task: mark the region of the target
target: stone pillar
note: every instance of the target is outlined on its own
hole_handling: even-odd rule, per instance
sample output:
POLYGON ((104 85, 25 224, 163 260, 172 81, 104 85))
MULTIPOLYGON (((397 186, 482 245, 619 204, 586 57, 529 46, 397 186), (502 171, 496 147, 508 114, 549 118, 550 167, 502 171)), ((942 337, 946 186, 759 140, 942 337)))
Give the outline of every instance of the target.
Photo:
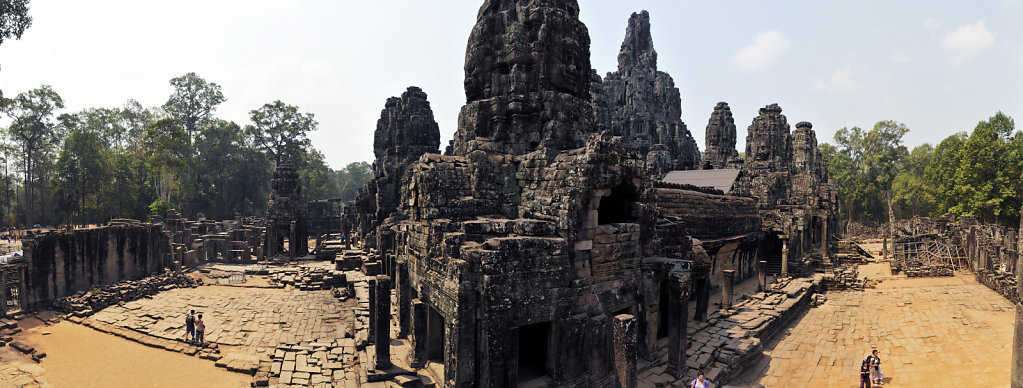
POLYGON ((828 240, 828 224, 827 219, 825 216, 822 228, 821 243, 820 251, 822 260, 827 260, 828 240))
POLYGON ((26 281, 26 271, 27 267, 23 266, 19 266, 19 304, 21 311, 25 312, 29 311, 28 300, 28 289, 26 281))
POLYGON ((683 378, 687 370, 686 354, 687 342, 688 303, 690 286, 688 277, 671 276, 670 281, 669 306, 669 327, 668 372, 677 378, 683 378))
POLYGON ((5 317, 6 312, 8 295, 7 296, 8 290, 7 285, 6 273, 1 267, 0 269, 0 318, 5 317))
MULTIPOLYGON (((1011 369, 1011 388, 1023 388, 1023 304, 1017 303, 1016 308, 1013 342, 1012 341, 1013 351, 1011 369)), ((1017 289, 1018 295, 1023 295, 1023 276, 1017 275, 1017 289)), ((1023 255, 1017 256, 1017 268, 1023 268, 1023 263, 1019 262, 1023 259, 1023 255)), ((1021 226, 1023 226, 1023 219, 1021 219, 1021 226)))
POLYGON ((427 322, 426 305, 417 298, 411 300, 411 321, 412 331, 410 339, 412 351, 409 353, 410 357, 409 363, 412 367, 417 368, 422 367, 425 363, 427 359, 426 351, 427 337, 427 322))
POLYGON ((767 290, 767 283, 766 264, 767 264, 766 260, 758 260, 758 281, 759 291, 763 292, 767 290))
POLYGON ((780 277, 789 277, 788 268, 788 242, 787 238, 782 240, 782 247, 781 268, 781 272, 780 277))
POLYGON ((615 367, 618 386, 624 388, 635 388, 637 384, 637 323, 634 316, 626 314, 615 315, 613 326, 614 356, 615 367))
POLYGON ((888 239, 886 236, 884 239, 883 237, 882 251, 883 259, 887 260, 888 258, 888 239))
POLYGON ((710 288, 711 288, 709 279, 704 278, 697 281, 696 293, 696 310, 694 316, 694 320, 702 322, 706 320, 708 315, 709 306, 710 288))
POLYGON ((391 311, 390 307, 391 295, 391 278, 387 276, 381 276, 377 278, 376 287, 376 320, 375 324, 376 328, 375 349, 375 369, 384 369, 391 366, 390 357, 390 321, 391 311))
POLYGON ((722 294, 721 309, 727 309, 731 307, 731 303, 733 291, 733 282, 735 271, 733 270, 724 270, 723 273, 722 294))
POLYGON ((377 317, 376 310, 377 299, 376 295, 377 289, 377 278, 374 276, 369 278, 368 282, 369 306, 369 325, 367 335, 367 340, 370 342, 375 342, 376 322, 377 317))
POLYGON ((410 318, 411 296, 411 288, 408 276, 408 262, 401 261, 396 263, 396 290, 398 297, 398 323, 399 329, 398 338, 407 338, 410 330, 410 318))

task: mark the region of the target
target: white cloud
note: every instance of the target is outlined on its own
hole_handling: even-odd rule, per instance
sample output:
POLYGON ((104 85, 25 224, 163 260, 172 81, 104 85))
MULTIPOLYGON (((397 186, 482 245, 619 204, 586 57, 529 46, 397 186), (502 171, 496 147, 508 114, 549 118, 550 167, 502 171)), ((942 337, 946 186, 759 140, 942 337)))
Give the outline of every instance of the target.
POLYGON ((776 61, 782 54, 788 50, 791 45, 790 41, 780 32, 776 30, 770 30, 758 34, 753 38, 753 43, 742 48, 733 56, 733 62, 740 68, 748 70, 759 70, 767 67, 776 61))
POLYGON ((845 94, 856 91, 862 88, 862 83, 853 79, 852 75, 853 71, 852 65, 847 65, 837 70, 828 80, 823 80, 819 78, 815 78, 812 82, 810 88, 810 92, 821 92, 833 95, 841 94, 845 94))
POLYGON ((927 28, 928 29, 932 29, 940 25, 940 21, 933 17, 927 17, 922 23, 923 27, 927 28))
POLYGON ((941 42, 942 47, 951 59, 953 64, 958 66, 984 51, 992 46, 995 40, 995 34, 987 29, 984 21, 982 20, 976 23, 964 25, 959 27, 944 37, 941 42))
POLYGON ((907 55, 903 53, 897 52, 892 52, 891 56, 891 60, 896 63, 904 64, 909 62, 911 58, 907 55))

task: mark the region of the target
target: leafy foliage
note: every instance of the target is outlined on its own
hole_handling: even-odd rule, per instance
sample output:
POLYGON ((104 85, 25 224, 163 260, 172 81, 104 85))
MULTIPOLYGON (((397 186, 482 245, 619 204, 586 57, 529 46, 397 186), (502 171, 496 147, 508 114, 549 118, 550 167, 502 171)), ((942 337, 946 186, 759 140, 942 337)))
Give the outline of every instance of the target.
POLYGON ((276 101, 252 111, 252 125, 246 126, 216 118, 214 108, 225 100, 218 85, 191 73, 170 80, 175 89, 163 107, 145 107, 133 99, 118 107, 95 107, 61 114, 65 102, 47 84, 5 100, 0 94, 0 111, 13 120, 5 130, 9 143, 0 139, 0 161, 4 170, 0 180, 0 225, 101 223, 113 218, 145 219, 154 214, 163 216, 173 208, 194 219, 200 212, 213 219, 226 219, 241 215, 257 215, 265 212, 273 170, 277 163, 292 163, 299 170, 305 198, 310 200, 336 198, 347 200, 372 176, 369 163, 353 163, 340 170, 330 169, 321 153, 313 148, 305 135, 318 127, 311 113, 301 113, 298 107, 276 101))
POLYGON ((936 146, 923 144, 906 153, 900 139, 909 130, 903 125, 889 121, 879 122, 869 133, 856 128, 839 130, 835 137, 836 145, 822 144, 821 149, 830 173, 839 183, 842 196, 844 216, 852 220, 886 221, 887 217, 880 193, 891 189, 894 212, 899 219, 920 215, 971 215, 986 221, 1017 226, 1023 201, 1023 134, 1015 131, 1014 120, 1000 111, 993 116, 978 123, 971 132, 959 132, 944 139, 936 146))
POLYGON ((32 18, 28 14, 28 4, 31 0, 0 0, 0 45, 7 39, 13 38, 20 39, 25 30, 29 28, 32 23, 32 18))

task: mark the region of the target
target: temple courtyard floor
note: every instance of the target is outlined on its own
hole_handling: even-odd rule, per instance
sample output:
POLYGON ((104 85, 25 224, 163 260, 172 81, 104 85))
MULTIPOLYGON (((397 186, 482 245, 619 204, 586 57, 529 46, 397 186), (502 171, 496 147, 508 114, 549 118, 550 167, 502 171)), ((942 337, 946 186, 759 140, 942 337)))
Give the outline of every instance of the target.
MULTIPOLYGON (((31 386, 79 387, 146 386, 163 387, 190 386, 242 387, 250 384, 254 367, 284 344, 310 347, 308 360, 322 353, 322 360, 308 361, 307 368, 325 371, 335 368, 331 381, 300 378, 301 385, 336 386, 357 386, 350 340, 360 306, 355 297, 341 302, 330 292, 251 287, 205 286, 166 291, 152 297, 105 308, 78 324, 66 321, 48 325, 33 316, 23 319, 15 339, 47 354, 38 364, 9 346, 0 347, 0 387, 31 386), (182 342, 185 312, 192 309, 204 313, 208 340, 218 345, 219 357, 204 359, 205 350, 198 350, 182 342)), ((1006 386, 1009 379, 1014 308, 1011 303, 965 274, 952 278, 901 278, 885 273, 881 263, 864 265, 859 272, 884 280, 871 290, 827 292, 827 301, 790 324, 780 335, 764 344, 764 355, 729 384, 736 387, 858 387, 858 365, 872 349, 879 349, 887 387, 976 386, 1006 386)), ((756 289, 745 283, 735 288, 742 295, 756 289)))
POLYGON ((875 349, 879 350, 886 387, 938 387, 959 386, 986 387, 1009 386, 1014 310, 1012 303, 976 281, 971 273, 952 278, 887 278, 872 290, 827 292, 827 302, 810 310, 783 333, 765 345, 764 357, 730 385, 740 387, 858 387, 859 364, 875 349))

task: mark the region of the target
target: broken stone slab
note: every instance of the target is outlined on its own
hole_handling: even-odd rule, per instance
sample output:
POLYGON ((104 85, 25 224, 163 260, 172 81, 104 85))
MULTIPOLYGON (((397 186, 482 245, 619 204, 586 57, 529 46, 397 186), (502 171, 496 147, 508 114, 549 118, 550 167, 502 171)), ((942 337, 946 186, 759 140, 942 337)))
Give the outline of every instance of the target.
POLYGON ((11 347, 25 354, 29 354, 34 352, 35 350, 34 348, 26 344, 19 341, 14 341, 10 343, 11 347))

